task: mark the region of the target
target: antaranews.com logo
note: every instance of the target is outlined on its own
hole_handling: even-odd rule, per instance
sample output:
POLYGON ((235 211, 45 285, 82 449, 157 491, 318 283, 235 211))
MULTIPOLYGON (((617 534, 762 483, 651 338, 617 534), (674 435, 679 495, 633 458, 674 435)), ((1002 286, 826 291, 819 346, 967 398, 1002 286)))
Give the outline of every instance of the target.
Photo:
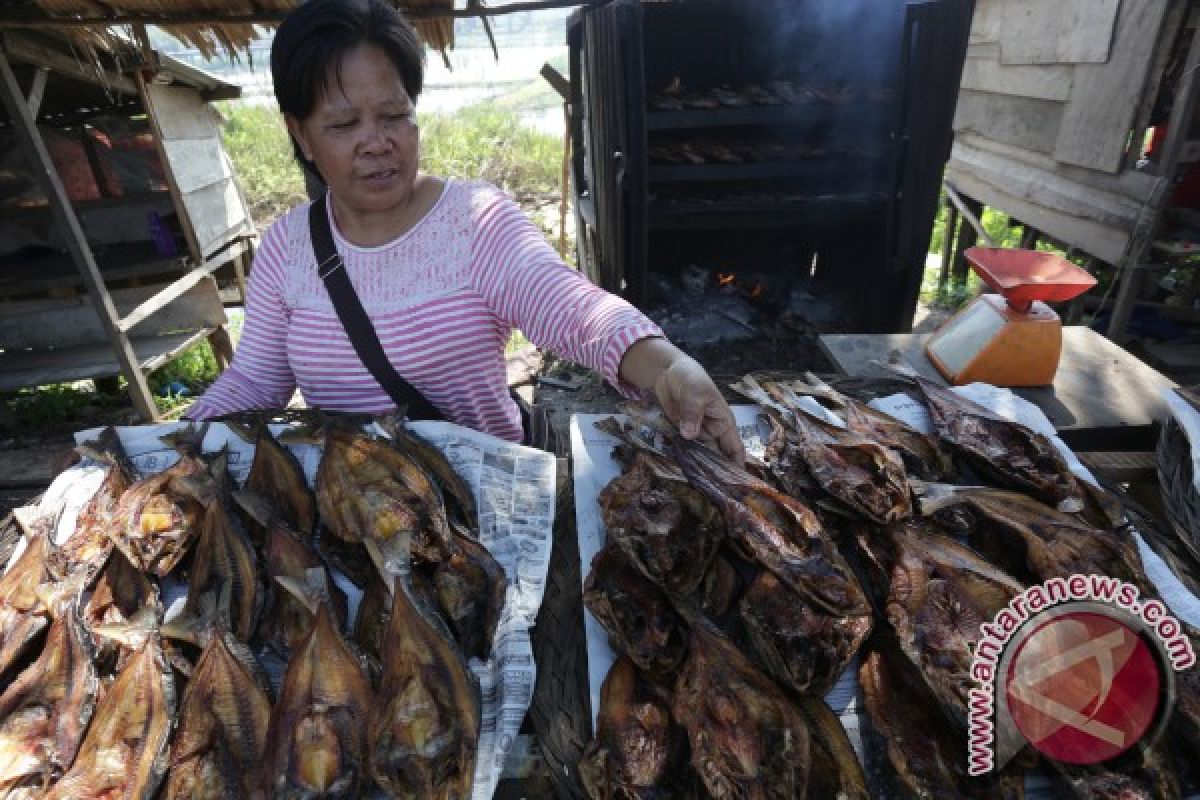
POLYGON ((971 675, 979 685, 969 691, 968 773, 976 777, 999 769, 1020 752, 1026 742, 1048 757, 1071 764, 1095 764, 1112 759, 1161 732, 1174 700, 1174 672, 1194 667, 1197 658, 1183 627, 1159 600, 1141 601, 1139 588, 1118 579, 1099 575, 1075 575, 1027 588, 981 628, 982 636, 974 652, 971 675))

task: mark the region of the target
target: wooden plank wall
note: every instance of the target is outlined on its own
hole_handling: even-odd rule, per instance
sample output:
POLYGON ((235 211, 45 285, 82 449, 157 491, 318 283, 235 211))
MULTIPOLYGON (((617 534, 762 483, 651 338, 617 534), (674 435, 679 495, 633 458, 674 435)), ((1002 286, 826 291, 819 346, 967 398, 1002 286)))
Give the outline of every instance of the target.
MULTIPOLYGON (((7 351, 28 349, 39 350, 54 348, 58 350, 109 343, 89 297, 77 297, 0 303, 0 348, 7 351)), ((130 336, 143 338, 222 325, 228 322, 213 279, 209 274, 163 309, 136 326, 130 336)), ((118 313, 124 316, 163 289, 163 284, 144 287, 115 290, 110 293, 118 313)))
POLYGON ((196 257, 202 261, 237 236, 252 229, 248 214, 230 163, 220 144, 220 133, 215 110, 203 101, 198 91, 187 87, 146 84, 146 93, 154 112, 154 118, 160 132, 162 147, 180 200, 188 215, 197 250, 196 257))
POLYGON ((1131 132, 1163 62, 1157 57, 1170 39, 1169 0, 977 0, 954 126, 956 142, 947 171, 948 179, 970 195, 1053 237, 1109 262, 1120 259, 1140 209, 1153 188, 1154 178, 1131 171, 1137 154, 1128 152, 1131 132))

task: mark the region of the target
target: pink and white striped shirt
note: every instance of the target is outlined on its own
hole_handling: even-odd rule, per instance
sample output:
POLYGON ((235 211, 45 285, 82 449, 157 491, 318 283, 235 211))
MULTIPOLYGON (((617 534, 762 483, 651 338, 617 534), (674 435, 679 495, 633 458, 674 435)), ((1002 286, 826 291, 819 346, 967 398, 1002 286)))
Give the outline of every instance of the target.
MULTIPOLYGON (((658 327, 627 302, 594 286, 581 274, 564 265, 542 235, 505 193, 487 184, 448 180, 438 202, 415 227, 386 245, 367 248, 348 243, 333 224, 335 242, 349 276, 395 369, 454 422, 517 442, 522 435, 520 412, 508 393, 503 352, 512 330, 518 327, 536 346, 596 370, 622 391, 617 369, 627 348, 641 338, 662 335, 658 327)), ((244 330, 232 364, 189 410, 188 418, 203 419, 244 409, 283 407, 297 386, 310 406, 350 412, 385 412, 396 407, 356 355, 317 272, 308 227, 308 203, 281 216, 264 234, 248 284, 244 330)))

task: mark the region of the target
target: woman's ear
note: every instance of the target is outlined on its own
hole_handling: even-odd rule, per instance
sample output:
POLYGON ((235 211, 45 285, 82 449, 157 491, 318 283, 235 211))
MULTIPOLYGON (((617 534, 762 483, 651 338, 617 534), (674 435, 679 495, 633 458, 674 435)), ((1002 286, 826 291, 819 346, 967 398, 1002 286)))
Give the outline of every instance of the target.
POLYGON ((301 153, 307 161, 312 161, 312 150, 305 136, 301 122, 291 114, 285 114, 284 117, 287 128, 301 153))

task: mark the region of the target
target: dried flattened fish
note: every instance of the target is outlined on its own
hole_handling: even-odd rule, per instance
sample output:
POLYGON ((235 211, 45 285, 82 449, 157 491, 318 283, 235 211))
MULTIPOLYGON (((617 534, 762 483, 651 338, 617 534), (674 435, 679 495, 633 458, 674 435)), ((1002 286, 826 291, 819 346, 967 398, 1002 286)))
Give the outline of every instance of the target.
POLYGON ((705 614, 711 619, 717 619, 727 614, 742 589, 742 580, 731 560, 734 556, 719 552, 709 567, 696 593, 693 597, 705 614))
POLYGON ((871 631, 872 619, 871 613, 830 615, 812 607, 802 598, 782 584, 773 573, 764 570, 749 586, 739 604, 741 620, 751 643, 754 657, 779 682, 797 692, 822 696, 830 691, 845 668, 853 658, 871 631))
POLYGON ((115 429, 110 427, 103 430, 96 441, 87 443, 79 448, 82 454, 102 464, 107 470, 101 485, 78 516, 74 533, 58 548, 57 559, 61 565, 57 570, 64 575, 83 570, 89 584, 104 566, 113 546, 109 533, 120 498, 135 482, 135 471, 126 456, 115 429))
POLYGON ((956 506, 966 506, 977 515, 970 537, 977 548, 1011 570, 1040 582, 1055 577, 1067 577, 1073 574, 1100 574, 1120 579, 1138 586, 1148 595, 1156 593, 1144 572, 1136 546, 1120 532, 1096 529, 1076 516, 1064 513, 1021 493, 983 487, 963 487, 913 482, 921 513, 931 515, 956 506))
MULTIPOLYGON (((269 525, 263 550, 266 572, 269 582, 266 605, 259 626, 259 636, 266 640, 278 653, 286 655, 306 636, 312 625, 312 614, 308 607, 293 595, 279 586, 275 579, 281 576, 302 581, 310 569, 326 570, 317 554, 279 519, 269 525)), ((332 581, 328 581, 332 613, 335 624, 340 627, 347 614, 347 597, 332 581)))
POLYGON ((174 714, 175 698, 172 673, 163 656, 157 637, 151 634, 143 639, 141 648, 128 662, 96 706, 91 722, 72 767, 47 793, 44 800, 76 800, 80 798, 126 798, 146 800, 154 796, 166 769, 168 740, 174 714))
MULTIPOLYGON (((265 424, 260 424, 254 432, 245 431, 242 435, 255 443, 255 450, 253 460, 244 484, 244 489, 257 493, 267 500, 288 526, 304 535, 308 535, 315 529, 317 511, 315 498, 306 481, 303 470, 295 455, 276 439, 265 424)), ((256 526, 257 534, 265 533, 260 526, 256 526)))
POLYGON ((256 526, 265 531, 262 553, 267 581, 264 605, 256 634, 285 659, 294 646, 307 635, 311 628, 312 614, 308 606, 276 581, 280 576, 304 583, 310 569, 325 571, 325 579, 335 623, 340 629, 347 616, 347 600, 345 594, 329 578, 324 562, 305 540, 278 515, 272 502, 263 495, 247 488, 233 493, 234 499, 256 526))
POLYGON ((50 537, 53 527, 52 520, 42 519, 26 535, 26 547, 0 579, 0 677, 8 672, 24 654, 33 639, 48 626, 48 612, 37 589, 43 582, 52 578, 45 565, 54 560, 55 549, 50 537))
POLYGON ((901 650, 916 668, 948 717, 966 729, 968 693, 975 684, 970 672, 974 648, 981 636, 980 625, 989 621, 1024 589, 1021 584, 987 562, 972 550, 913 521, 889 528, 895 551, 886 608, 886 615, 901 650))
POLYGON ((276 582, 295 589, 298 597, 308 604, 315 616, 309 633, 294 649, 283 680, 281 693, 271 715, 264 755, 263 787, 270 798, 358 798, 365 779, 365 721, 372 704, 368 679, 359 660, 343 640, 331 615, 323 571, 310 571, 303 586, 283 577, 276 582))
POLYGON ((394 579, 391 617, 382 644, 382 672, 380 690, 367 718, 367 743, 370 772, 377 782, 392 798, 465 800, 471 796, 481 722, 481 700, 476 680, 446 635, 417 607, 402 579, 394 579))
POLYGON ((392 423, 383 426, 392 439, 393 446, 418 461, 430 475, 434 477, 444 493, 448 512, 472 534, 477 536, 478 522, 477 504, 473 491, 440 450, 414 431, 404 425, 392 423))
POLYGON ((179 492, 172 485, 207 474, 207 467, 198 457, 182 452, 179 461, 168 469, 139 480, 122 495, 114 512, 110 534, 115 544, 138 570, 162 577, 171 572, 187 552, 197 533, 203 507, 187 492, 179 492))
POLYGON ((892 658, 903 657, 886 655, 878 649, 872 649, 864 656, 859 671, 859 680, 866 708, 874 729, 882 738, 895 780, 908 795, 919 800, 940 800, 947 797, 1017 800, 1023 796, 1023 773, 1014 767, 1006 770, 997 776, 974 778, 967 775, 964 742, 938 711, 937 702, 917 680, 906 680, 904 671, 898 669, 892 658))
POLYGON ((777 575, 782 583, 803 597, 815 608, 831 614, 862 614, 868 610, 867 600, 859 583, 812 511, 801 502, 774 489, 702 445, 675 439, 670 446, 689 480, 723 511, 727 536, 748 558, 777 575))
POLYGON ((411 534, 414 556, 430 562, 439 560, 450 535, 442 494, 425 469, 412 458, 385 441, 340 427, 333 427, 327 432, 324 450, 316 476, 316 496, 321 518, 334 535, 345 542, 375 541, 386 552, 399 534, 411 534))
POLYGON ((482 544, 453 525, 448 550, 439 561, 426 567, 436 598, 437 606, 465 657, 486 661, 491 653, 494 635, 503 609, 507 586, 507 579, 503 569, 482 544))
POLYGON ((445 460, 431 445, 392 425, 395 443, 337 427, 328 430, 325 449, 317 475, 317 497, 323 519, 336 536, 347 542, 374 542, 388 558, 410 555, 400 541, 411 543, 413 569, 423 571, 433 589, 436 604, 466 655, 484 660, 490 655, 492 640, 502 612, 507 583, 503 569, 467 528, 448 522, 442 491, 424 465, 431 464, 432 473, 450 481, 460 516, 476 525, 473 495, 445 460), (399 547, 404 553, 389 552, 399 547))
POLYGON ((910 378, 921 392, 938 436, 977 470, 1006 486, 1029 493, 1064 512, 1078 512, 1085 508, 1083 492, 1062 455, 1047 437, 1020 424, 1003 418, 947 388, 937 385, 908 368, 892 367, 898 373, 910 378))
POLYGON ((679 595, 689 595, 700 584, 723 539, 723 523, 716 507, 698 491, 685 483, 677 468, 652 453, 641 451, 635 454, 629 468, 600 492, 599 501, 608 536, 622 547, 645 576, 670 592, 679 595))
MULTIPOLYGON (((83 611, 83 619, 87 628, 93 630, 102 627, 117 627, 130 624, 135 616, 147 609, 157 618, 162 612, 158 591, 154 583, 132 565, 121 551, 113 550, 83 611)), ((119 671, 129 653, 118 641, 102 636, 94 637, 98 662, 107 671, 119 671)))
POLYGON ((7 686, 0 698, 0 795, 21 787, 44 787, 72 766, 95 706, 99 682, 94 666, 91 642, 79 619, 77 598, 62 598, 56 605, 56 614, 40 657, 7 686))
MULTIPOLYGON (((365 587, 354 624, 353 639, 371 661, 372 678, 377 678, 382 649, 382 644, 389 624, 392 605, 391 594, 376 570, 372 574, 365 587)), ((433 589, 426 584, 419 589, 414 584, 414 591, 425 597, 427 603, 435 602, 433 589)), ((416 585, 423 577, 414 572, 413 581, 416 585)))
POLYGON ((867 789, 866 778, 846 731, 839 719, 819 696, 805 696, 798 700, 799 709, 808 723, 810 734, 810 776, 806 792, 809 798, 836 798, 840 800, 868 800, 871 796, 867 789))
POLYGON ((181 703, 178 725, 173 737, 169 771, 164 796, 168 800, 202 798, 234 800, 251 795, 265 745, 271 710, 268 698, 248 668, 234 654, 224 635, 212 635, 197 663, 181 703))
POLYGON ((791 800, 805 796, 810 770, 810 733, 804 717, 791 701, 728 640, 708 622, 693 614, 688 619, 691 629, 689 652, 676 683, 672 712, 687 733, 691 751, 691 762, 710 795, 716 798, 744 798, 748 800, 791 800))
POLYGON ((636 666, 651 673, 661 675, 671 674, 683 660, 687 645, 687 628, 663 590, 647 580, 633 565, 624 551, 613 542, 609 542, 594 556, 584 590, 584 603, 609 634, 618 650, 630 658, 636 666))
POLYGON ((591 800, 669 800, 696 797, 695 776, 686 766, 687 748, 685 734, 672 721, 668 699, 664 692, 651 690, 640 677, 633 662, 625 657, 619 657, 613 664, 602 685, 594 739, 586 748, 580 760, 579 774, 591 800))
POLYGON ((938 480, 951 474, 953 468, 949 458, 934 438, 911 427, 899 420, 873 408, 869 405, 839 392, 811 373, 806 373, 804 381, 794 381, 783 384, 784 389, 796 394, 812 396, 832 403, 843 419, 848 429, 873 440, 898 453, 903 460, 908 474, 926 480, 938 480))
POLYGON ((229 630, 242 641, 248 640, 254 630, 264 597, 257 576, 257 560, 253 546, 242 526, 223 499, 218 498, 206 503, 189 578, 189 588, 184 613, 214 622, 223 629, 229 630))
POLYGON ((876 523, 887 524, 910 516, 912 510, 904 462, 895 452, 872 439, 852 431, 838 428, 814 417, 785 386, 769 383, 764 387, 749 375, 733 387, 755 401, 777 422, 767 454, 768 461, 785 489, 811 480, 821 490, 876 523), (804 474, 799 481, 791 475, 797 468, 804 474))

